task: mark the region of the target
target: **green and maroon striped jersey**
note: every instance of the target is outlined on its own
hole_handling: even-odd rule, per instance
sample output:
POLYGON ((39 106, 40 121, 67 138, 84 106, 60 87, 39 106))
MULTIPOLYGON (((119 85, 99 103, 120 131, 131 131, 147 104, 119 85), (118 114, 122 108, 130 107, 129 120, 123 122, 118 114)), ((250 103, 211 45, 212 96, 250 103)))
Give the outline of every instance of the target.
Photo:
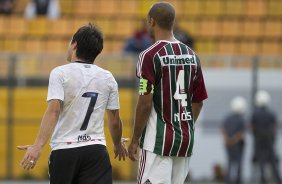
POLYGON ((194 142, 194 123, 192 113, 192 102, 200 102, 207 98, 207 94, 201 68, 199 59, 195 53, 187 46, 179 41, 171 42, 163 40, 160 40, 144 51, 140 53, 136 71, 136 75, 140 80, 139 94, 143 96, 153 92, 153 107, 146 126, 141 137, 140 147, 146 150, 151 151, 159 155, 166 156, 172 156, 187 157, 191 156, 194 142))

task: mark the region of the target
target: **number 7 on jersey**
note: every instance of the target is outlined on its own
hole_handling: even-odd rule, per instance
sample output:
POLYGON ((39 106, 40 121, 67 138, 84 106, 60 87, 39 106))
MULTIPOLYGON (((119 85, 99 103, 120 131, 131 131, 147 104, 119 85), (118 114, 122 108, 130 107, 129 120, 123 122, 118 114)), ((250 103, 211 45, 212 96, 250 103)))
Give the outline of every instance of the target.
POLYGON ((94 107, 96 103, 98 97, 98 93, 92 92, 87 92, 83 94, 82 97, 91 98, 87 111, 85 118, 81 127, 80 130, 86 130, 89 122, 90 118, 91 115, 94 110, 94 107))

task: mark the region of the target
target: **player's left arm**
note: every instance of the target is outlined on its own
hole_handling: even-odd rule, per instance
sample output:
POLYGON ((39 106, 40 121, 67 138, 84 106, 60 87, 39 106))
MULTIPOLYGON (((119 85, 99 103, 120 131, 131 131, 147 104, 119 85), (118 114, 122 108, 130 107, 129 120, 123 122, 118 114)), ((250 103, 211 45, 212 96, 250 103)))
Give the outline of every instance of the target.
POLYGON ((125 144, 128 140, 126 138, 122 138, 122 122, 119 115, 119 109, 113 109, 111 110, 107 110, 108 118, 108 126, 112 140, 114 144, 114 148, 115 158, 117 158, 118 156, 119 162, 122 158, 124 161, 128 154, 125 144))
POLYGON ((17 146, 18 149, 23 150, 27 150, 21 162, 21 166, 26 170, 33 169, 36 164, 36 162, 39 158, 42 150, 44 146, 45 146, 51 135, 57 123, 60 113, 61 109, 62 101, 58 100, 51 100, 49 101, 48 102, 48 106, 42 119, 41 124, 38 135, 33 145, 17 146))
POLYGON ((145 127, 149 118, 151 111, 152 107, 152 103, 153 95, 154 94, 150 93, 146 95, 139 95, 139 96, 136 108, 135 116, 135 120, 133 133, 131 141, 131 143, 129 146, 128 150, 129 154, 129 158, 134 161, 138 160, 137 159, 135 155, 136 153, 137 155, 137 150, 139 143, 140 138, 145 127))
POLYGON ((133 161, 137 161, 137 151, 139 144, 140 138, 147 123, 151 112, 153 100, 154 87, 155 83, 155 71, 154 60, 150 54, 145 54, 143 58, 140 54, 137 66, 136 73, 137 77, 140 79, 139 88, 139 95, 137 105, 135 111, 134 127, 130 145, 129 144, 128 150, 128 154, 129 158, 133 161))
POLYGON ((152 106, 152 104, 153 94, 151 93, 147 95, 140 95, 138 101, 135 114, 135 123, 134 132, 132 138, 132 140, 136 141, 140 141, 139 140, 144 129, 146 125, 149 118, 152 106))

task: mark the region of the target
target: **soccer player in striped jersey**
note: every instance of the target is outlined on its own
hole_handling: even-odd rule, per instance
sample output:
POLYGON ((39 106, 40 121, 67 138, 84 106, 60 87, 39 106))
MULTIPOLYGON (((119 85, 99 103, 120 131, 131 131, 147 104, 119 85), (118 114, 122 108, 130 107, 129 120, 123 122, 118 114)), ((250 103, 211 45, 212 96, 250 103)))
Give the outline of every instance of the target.
POLYGON ((102 33, 95 27, 90 24, 80 28, 73 36, 68 48, 68 58, 69 64, 56 67, 50 74, 47 99, 48 103, 47 109, 43 117, 38 135, 33 145, 19 146, 19 148, 27 151, 21 163, 22 167, 28 170, 33 168, 39 158, 42 149, 53 132, 50 145, 52 149, 49 161, 49 175, 51 184, 112 184, 112 169, 108 153, 106 147, 106 141, 104 133, 104 114, 107 109, 108 117, 108 125, 113 142, 115 155, 124 160, 127 155, 127 151, 122 138, 122 124, 119 115, 119 108, 118 85, 111 73, 93 64, 95 59, 103 49, 103 40, 102 33))
POLYGON ((173 27, 175 19, 175 9, 171 4, 164 2, 160 2, 154 4, 149 11, 147 18, 149 32, 154 40, 154 44, 139 55, 139 60, 137 66, 136 75, 140 80, 139 97, 136 109, 135 124, 131 142, 128 149, 130 160, 137 160, 136 156, 138 145, 141 149, 139 155, 138 183, 149 183, 182 184, 188 174, 189 166, 189 158, 191 157, 194 143, 194 126, 203 104, 203 100, 207 99, 207 95, 199 59, 195 52, 186 45, 174 38, 173 33, 173 27))

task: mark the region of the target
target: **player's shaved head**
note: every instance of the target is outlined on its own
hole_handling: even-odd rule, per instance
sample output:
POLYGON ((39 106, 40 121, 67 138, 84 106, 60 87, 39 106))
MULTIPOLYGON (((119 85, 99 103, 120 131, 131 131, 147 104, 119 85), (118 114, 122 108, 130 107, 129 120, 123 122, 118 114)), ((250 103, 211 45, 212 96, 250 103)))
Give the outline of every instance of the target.
POLYGON ((148 14, 149 18, 153 18, 156 22, 160 28, 167 30, 171 30, 173 26, 175 18, 175 10, 173 6, 169 3, 165 2, 158 2, 160 3, 155 3, 151 8, 148 14))

